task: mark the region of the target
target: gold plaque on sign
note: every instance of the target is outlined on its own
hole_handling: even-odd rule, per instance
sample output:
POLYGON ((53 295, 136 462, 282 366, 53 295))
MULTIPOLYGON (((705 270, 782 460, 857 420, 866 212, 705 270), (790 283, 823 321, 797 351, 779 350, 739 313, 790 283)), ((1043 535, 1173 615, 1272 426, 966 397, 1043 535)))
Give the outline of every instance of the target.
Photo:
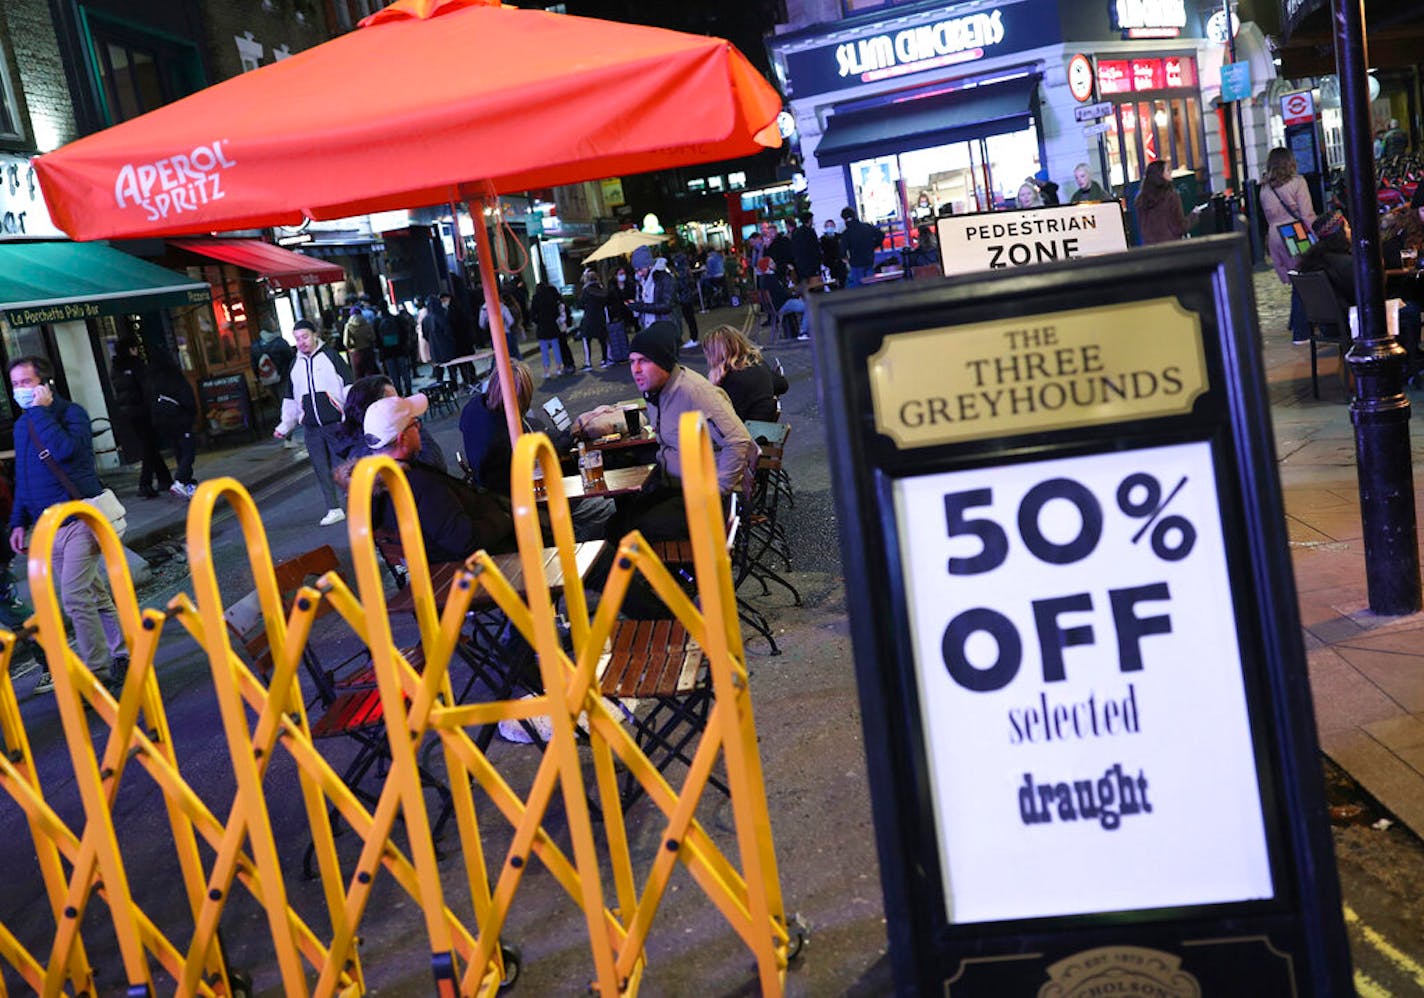
POLYGON ((1083 951, 1047 967, 1050 980, 1039 989, 1039 998, 1095 998, 1106 995, 1150 995, 1162 998, 1202 998, 1200 984, 1193 975, 1180 968, 1181 958, 1169 953, 1144 947, 1112 946, 1083 951))
POLYGON ((1036 431, 1056 430, 1148 417, 1188 413, 1208 385, 1200 316, 1183 308, 1175 298, 1159 299, 891 335, 868 363, 876 429, 906 449, 1036 431))

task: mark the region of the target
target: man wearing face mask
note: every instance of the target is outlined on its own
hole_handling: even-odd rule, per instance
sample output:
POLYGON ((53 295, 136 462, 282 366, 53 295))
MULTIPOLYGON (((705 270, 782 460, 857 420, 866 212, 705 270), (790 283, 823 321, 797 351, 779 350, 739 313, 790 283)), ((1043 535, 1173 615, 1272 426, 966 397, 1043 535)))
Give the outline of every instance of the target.
POLYGON ((636 321, 628 303, 637 296, 638 285, 625 266, 619 266, 607 289, 606 305, 608 341, 606 347, 606 357, 619 364, 628 362, 629 333, 636 321))
MULTIPOLYGON (((23 356, 11 363, 8 372, 16 405, 23 411, 14 424, 16 485, 10 521, 10 547, 17 555, 26 552, 26 531, 48 507, 81 496, 96 496, 104 490, 95 471, 91 419, 82 407, 54 394, 49 382, 53 372, 47 359, 23 356)), ((72 624, 79 655, 93 673, 113 691, 122 680, 128 659, 110 591, 99 571, 100 550, 96 536, 81 520, 72 518, 58 529, 53 549, 52 570, 58 585, 61 604, 72 624)), ((46 670, 34 688, 34 693, 52 692, 53 680, 46 670)))

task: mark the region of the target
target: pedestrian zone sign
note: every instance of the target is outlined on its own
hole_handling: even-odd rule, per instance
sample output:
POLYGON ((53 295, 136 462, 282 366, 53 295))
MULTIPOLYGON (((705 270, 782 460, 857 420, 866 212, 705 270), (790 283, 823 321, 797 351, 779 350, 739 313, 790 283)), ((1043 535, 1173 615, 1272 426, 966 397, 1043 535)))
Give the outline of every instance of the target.
POLYGON ((1325 995, 1347 993, 1351 979, 1287 541, 1244 240, 1229 235, 1039 266, 968 269, 960 279, 829 296, 811 309, 847 580, 864 597, 851 602, 851 625, 896 991, 924 995, 1325 995))
POLYGON ((1121 201, 1106 201, 1019 210, 955 215, 939 218, 937 228, 943 274, 950 276, 984 270, 1004 269, 1123 251, 1128 248, 1126 224, 1121 201))

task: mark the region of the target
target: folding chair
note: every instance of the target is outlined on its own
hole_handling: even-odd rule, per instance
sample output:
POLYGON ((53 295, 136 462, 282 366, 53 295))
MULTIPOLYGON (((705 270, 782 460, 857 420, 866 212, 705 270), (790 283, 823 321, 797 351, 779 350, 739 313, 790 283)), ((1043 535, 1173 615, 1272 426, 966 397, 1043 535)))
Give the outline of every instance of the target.
POLYGON ((787 590, 797 606, 802 605, 802 598, 797 589, 775 569, 773 559, 780 559, 787 571, 791 570, 791 555, 788 534, 779 519, 780 501, 783 495, 789 495, 789 479, 783 465, 785 445, 790 433, 790 424, 774 424, 784 429, 779 442, 769 441, 761 445, 747 523, 741 542, 746 547, 734 556, 734 564, 739 566, 735 575, 738 588, 749 577, 761 583, 763 595, 771 592, 768 584, 773 582, 787 590))
MULTIPOLYGON (((666 540, 653 543, 653 550, 664 564, 683 584, 690 596, 695 596, 694 559, 690 540, 666 540)), ((733 577, 737 577, 740 559, 745 557, 747 548, 743 537, 741 496, 734 492, 730 499, 726 535, 733 577)), ((738 593, 737 604, 739 619, 767 640, 771 656, 779 656, 781 651, 774 638, 770 624, 766 617, 738 593)))
MULTIPOLYGON (((324 667, 313 651, 314 642, 308 642, 302 653, 302 665, 316 692, 307 709, 313 741, 344 738, 356 745, 356 753, 340 777, 355 796, 373 808, 379 796, 364 789, 361 783, 372 768, 389 760, 384 711, 371 663, 361 652, 332 669, 324 667)), ((254 669, 265 677, 271 675, 272 657, 255 590, 228 608, 224 615, 229 631, 242 647, 254 669)), ((304 583, 340 568, 332 547, 323 545, 273 566, 278 588, 286 607, 304 583)), ((419 770, 422 784, 436 791, 443 807, 432 832, 438 837, 452 812, 449 788, 422 766, 419 770)), ((309 847, 303 864, 309 878, 313 876, 313 849, 309 847)), ((317 607, 317 619, 333 611, 325 600, 317 607)), ((418 651, 404 651, 408 658, 418 655, 418 651)))
MULTIPOLYGON (((700 648, 676 620, 621 620, 615 628, 603 660, 599 663, 600 687, 603 695, 614 699, 652 701, 652 709, 640 717, 636 712, 628 712, 636 741, 660 773, 676 760, 690 767, 692 759, 686 748, 705 727, 713 699, 707 664, 700 648)), ((630 774, 626 775, 621 796, 624 807, 632 806, 644 792, 641 784, 630 774)), ((726 783, 711 775, 708 782, 730 797, 726 783)))
POLYGON ((1313 397, 1319 399, 1317 356, 1318 345, 1322 343, 1335 347, 1340 361, 1340 378, 1343 387, 1349 395, 1349 372, 1345 357, 1350 341, 1347 313, 1327 275, 1319 271, 1300 272, 1292 270, 1287 274, 1293 289, 1300 297, 1310 329, 1310 354, 1313 397))

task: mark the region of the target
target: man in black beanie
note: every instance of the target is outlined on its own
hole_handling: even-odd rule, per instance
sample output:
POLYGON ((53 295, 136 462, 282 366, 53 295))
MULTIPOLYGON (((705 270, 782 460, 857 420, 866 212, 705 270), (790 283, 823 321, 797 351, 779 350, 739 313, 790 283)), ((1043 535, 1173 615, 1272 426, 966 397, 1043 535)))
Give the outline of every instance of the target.
POLYGON ((632 501, 621 505, 611 537, 615 539, 635 527, 651 540, 687 537, 687 527, 681 492, 681 458, 678 426, 683 412, 701 410, 707 422, 716 459, 719 486, 723 496, 746 488, 758 450, 744 423, 737 416, 726 393, 703 376, 677 363, 680 329, 672 322, 659 320, 637 334, 630 345, 630 364, 633 378, 647 402, 647 416, 658 443, 659 476, 652 485, 632 501))

